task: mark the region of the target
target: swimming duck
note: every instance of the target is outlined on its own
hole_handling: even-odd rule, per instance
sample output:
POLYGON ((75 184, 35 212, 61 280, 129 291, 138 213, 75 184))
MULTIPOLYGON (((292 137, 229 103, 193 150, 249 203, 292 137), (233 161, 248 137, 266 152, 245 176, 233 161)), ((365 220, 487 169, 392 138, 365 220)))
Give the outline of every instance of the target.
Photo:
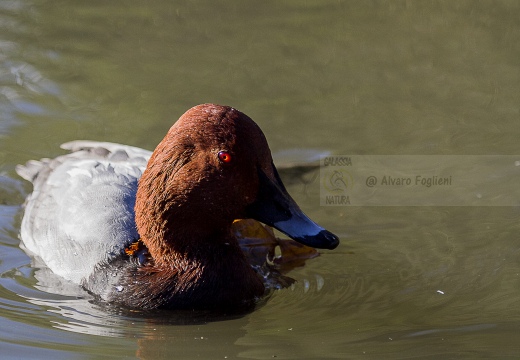
POLYGON ((285 189, 276 169, 264 134, 252 119, 234 108, 212 104, 204 104, 188 109, 170 129, 153 153, 136 147, 104 142, 74 141, 61 146, 73 152, 53 159, 34 160, 16 168, 19 175, 33 183, 33 192, 27 197, 20 235, 26 251, 40 258, 56 274, 81 286, 104 301, 127 307, 144 309, 165 308, 190 309, 230 308, 253 304, 264 294, 265 287, 261 278, 248 263, 231 228, 236 219, 254 219, 277 229, 299 243, 316 248, 333 249, 339 244, 338 237, 314 223, 300 209, 285 189))

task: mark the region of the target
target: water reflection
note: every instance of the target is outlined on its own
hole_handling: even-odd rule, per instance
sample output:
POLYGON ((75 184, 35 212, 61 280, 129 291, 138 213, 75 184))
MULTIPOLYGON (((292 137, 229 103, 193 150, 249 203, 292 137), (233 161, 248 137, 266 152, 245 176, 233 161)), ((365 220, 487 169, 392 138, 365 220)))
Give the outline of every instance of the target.
POLYGON ((0 104, 2 108, 2 120, 0 124, 0 133, 7 133, 12 126, 18 123, 19 117, 24 115, 33 116, 46 114, 48 110, 40 102, 38 96, 50 95, 55 96, 59 94, 59 89, 55 82, 50 80, 37 68, 31 64, 22 40, 27 36, 27 27, 24 22, 27 18, 28 3, 21 1, 5 1, 0 7, 0 27, 3 31, 3 35, 0 39, 0 104))
MULTIPOLYGON (((5 275, 0 281, 2 288, 0 306, 11 313, 10 317, 15 322, 27 323, 26 329, 27 335, 12 341, 24 341, 28 340, 34 344, 43 343, 54 343, 56 347, 67 348, 75 343, 76 336, 60 335, 59 329, 72 334, 92 335, 120 339, 117 344, 109 345, 119 353, 146 359, 159 352, 172 352, 186 354, 196 351, 210 357, 216 350, 233 355, 230 345, 236 340, 245 335, 244 327, 248 321, 247 314, 235 315, 198 312, 157 311, 151 312, 124 310, 97 303, 75 285, 66 283, 45 269, 38 269, 34 275, 38 282, 31 287, 21 284, 31 279, 30 273, 23 275, 23 269, 14 273, 5 275), (207 323, 220 322, 234 324, 207 328, 207 323), (61 286, 62 294, 48 293, 49 285, 54 293, 61 286), (6 280, 6 275, 16 281, 6 280), (208 344, 198 345, 201 341, 208 344), (13 300, 6 300, 13 295, 13 300)), ((105 346, 105 341, 101 338, 84 338, 88 346, 105 346)), ((90 353, 82 346, 77 346, 75 351, 90 353)), ((8 335, 3 333, 3 341, 8 340, 8 335)), ((3 319, 3 324, 9 326, 7 320, 3 319)))

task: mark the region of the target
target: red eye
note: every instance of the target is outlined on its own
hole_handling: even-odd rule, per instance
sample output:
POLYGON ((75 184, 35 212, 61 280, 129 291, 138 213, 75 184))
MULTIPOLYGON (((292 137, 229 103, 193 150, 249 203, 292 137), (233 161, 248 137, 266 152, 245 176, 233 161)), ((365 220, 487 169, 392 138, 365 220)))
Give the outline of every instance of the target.
POLYGON ((218 157, 221 162, 227 164, 231 163, 232 159, 232 157, 230 153, 226 151, 221 151, 218 153, 218 157))

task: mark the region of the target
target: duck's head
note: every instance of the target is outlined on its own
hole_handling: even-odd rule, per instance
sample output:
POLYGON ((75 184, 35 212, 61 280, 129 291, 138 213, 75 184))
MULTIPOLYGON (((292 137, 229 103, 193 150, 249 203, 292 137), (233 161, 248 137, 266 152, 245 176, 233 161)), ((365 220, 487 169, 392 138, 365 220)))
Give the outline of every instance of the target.
POLYGON ((140 235, 147 245, 152 256, 157 260, 168 255, 169 250, 184 251, 205 245, 192 242, 202 239, 208 244, 221 241, 230 242, 231 223, 237 219, 252 218, 274 227, 300 243, 316 248, 333 249, 339 244, 338 238, 309 219, 301 210, 286 190, 273 163, 272 157, 265 136, 253 120, 241 112, 230 107, 211 104, 203 104, 190 109, 175 123, 155 150, 139 183, 136 206, 136 221, 140 235))

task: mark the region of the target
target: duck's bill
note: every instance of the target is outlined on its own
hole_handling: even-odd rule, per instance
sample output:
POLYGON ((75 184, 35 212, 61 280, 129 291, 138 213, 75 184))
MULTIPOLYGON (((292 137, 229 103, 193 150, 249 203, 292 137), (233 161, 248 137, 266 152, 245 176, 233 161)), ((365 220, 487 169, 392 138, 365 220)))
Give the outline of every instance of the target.
POLYGON ((287 192, 273 164, 274 174, 274 179, 269 178, 263 171, 259 170, 259 178, 260 182, 257 200, 248 207, 247 211, 247 215, 252 218, 262 222, 277 229, 296 241, 311 247, 323 249, 333 249, 337 247, 339 243, 338 237, 315 223, 306 216, 287 192))

